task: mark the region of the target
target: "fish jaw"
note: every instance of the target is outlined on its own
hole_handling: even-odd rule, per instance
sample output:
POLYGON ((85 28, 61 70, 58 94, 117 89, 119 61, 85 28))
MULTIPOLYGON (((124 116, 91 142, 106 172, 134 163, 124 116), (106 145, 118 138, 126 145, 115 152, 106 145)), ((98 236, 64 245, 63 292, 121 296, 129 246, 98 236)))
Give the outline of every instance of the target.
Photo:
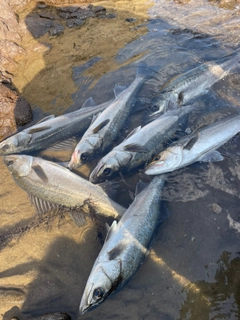
POLYGON ((107 260, 101 263, 95 263, 86 284, 80 304, 79 309, 79 313, 83 314, 93 307, 95 307, 102 303, 107 297, 112 292, 116 289, 121 282, 122 278, 121 277, 121 260, 107 260))
POLYGON ((80 156, 80 152, 79 150, 75 150, 72 155, 70 161, 68 165, 68 168, 71 170, 76 169, 82 165, 84 164, 81 163, 80 156))
POLYGON ((4 157, 4 162, 7 167, 11 173, 12 174, 16 177, 20 177, 27 176, 31 170, 32 166, 33 159, 31 156, 21 155, 10 155, 4 157))
POLYGON ((146 173, 144 174, 151 175, 156 175, 161 174, 166 172, 164 168, 164 161, 159 161, 157 162, 151 163, 151 164, 147 166, 144 172, 146 173))
POLYGON ((15 153, 19 153, 25 150, 25 149, 28 145, 32 137, 32 135, 25 132, 20 132, 6 139, 0 143, 0 155, 7 155, 15 153))

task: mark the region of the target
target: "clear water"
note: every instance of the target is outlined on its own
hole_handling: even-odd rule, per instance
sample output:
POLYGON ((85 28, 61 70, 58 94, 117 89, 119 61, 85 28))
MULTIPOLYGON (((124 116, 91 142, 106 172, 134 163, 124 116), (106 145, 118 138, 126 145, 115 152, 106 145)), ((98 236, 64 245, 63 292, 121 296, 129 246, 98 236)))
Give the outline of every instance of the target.
MULTIPOLYGON (((238 241, 240 237, 239 215, 240 141, 238 135, 220 149, 225 158, 223 162, 211 163, 197 163, 170 174, 163 195, 171 214, 160 226, 149 255, 136 273, 123 289, 108 298, 102 305, 83 316, 82 319, 159 319, 164 320, 239 319, 240 297, 239 288, 240 277, 239 273, 240 261, 238 241)), ((0 268, 0 312, 6 320, 17 314, 22 319, 28 319, 50 312, 62 311, 70 313, 73 319, 77 319, 78 308, 88 275, 101 247, 95 225, 90 221, 82 228, 78 228, 67 214, 60 217, 35 217, 34 212, 24 191, 16 186, 5 166, 0 164, 0 195, 1 199, 0 232, 1 261, 0 268)), ((156 0, 149 11, 150 19, 142 22, 148 30, 118 50, 111 58, 111 64, 100 54, 92 57, 81 63, 72 62, 72 78, 75 88, 74 92, 68 92, 73 102, 63 105, 62 100, 58 103, 57 94, 45 110, 42 106, 44 100, 34 101, 36 122, 46 113, 58 110, 59 114, 77 109, 91 95, 99 103, 106 101, 113 97, 114 84, 128 85, 134 80, 137 61, 144 61, 161 75, 158 82, 154 81, 145 85, 137 97, 136 105, 141 106, 150 104, 159 87, 174 76, 187 71, 205 61, 217 59, 232 52, 239 47, 240 36, 239 27, 239 10, 237 3, 234 9, 221 9, 217 4, 204 1, 191 1, 185 4, 171 1, 156 0)), ((240 105, 240 78, 234 74, 214 85, 208 93, 198 98, 195 103, 202 105, 206 109, 200 114, 192 114, 189 121, 190 128, 197 128, 213 122, 229 114, 236 113, 240 105)), ((137 172, 119 179, 120 184, 116 200, 125 205, 130 204, 139 176, 137 172)), ((41 77, 37 75, 21 90, 26 97, 32 97, 34 89, 43 95, 41 77)), ((131 117, 127 132, 142 122, 145 112, 139 112, 131 117)), ((82 174, 87 176, 91 168, 84 168, 82 174)), ((47 56, 45 69, 51 69, 47 56)), ((57 61, 55 67, 62 66, 64 62, 57 61)), ((133 12, 128 12, 129 16, 133 16, 133 12)))

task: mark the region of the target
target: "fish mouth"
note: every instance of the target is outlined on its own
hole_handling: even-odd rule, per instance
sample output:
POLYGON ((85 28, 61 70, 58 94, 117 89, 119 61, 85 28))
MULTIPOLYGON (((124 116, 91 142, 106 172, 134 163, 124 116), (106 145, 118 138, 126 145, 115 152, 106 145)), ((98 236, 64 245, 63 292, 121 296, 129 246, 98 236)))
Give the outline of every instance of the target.
POLYGON ((71 159, 67 167, 71 170, 74 169, 76 169, 83 165, 80 160, 79 157, 79 153, 76 151, 74 151, 71 157, 71 159))
POLYGON ((157 163, 149 164, 151 165, 147 166, 144 172, 145 174, 150 175, 157 175, 162 173, 160 172, 155 173, 157 172, 155 171, 161 170, 162 167, 163 169, 164 163, 163 159, 162 161, 158 161, 157 163))
POLYGON ((93 170, 90 175, 89 177, 89 181, 92 183, 97 183, 99 179, 98 174, 100 170, 101 170, 104 165, 97 165, 93 170))

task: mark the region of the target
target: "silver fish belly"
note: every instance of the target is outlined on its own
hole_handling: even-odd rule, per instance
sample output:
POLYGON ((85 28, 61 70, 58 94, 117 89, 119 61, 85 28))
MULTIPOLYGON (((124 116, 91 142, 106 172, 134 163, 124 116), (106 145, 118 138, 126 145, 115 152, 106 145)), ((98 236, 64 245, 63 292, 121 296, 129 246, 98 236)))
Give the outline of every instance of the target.
POLYGON ((90 207, 98 214, 107 217, 119 218, 125 211, 123 207, 108 197, 101 187, 96 186, 65 168, 52 162, 44 160, 40 158, 23 155, 8 155, 10 156, 5 156, 4 161, 11 173, 16 183, 29 194, 50 203, 71 208, 81 208, 84 213, 89 213, 90 207))
POLYGON ((79 110, 56 117, 52 115, 45 118, 36 124, 6 139, 0 143, 0 155, 5 155, 45 149, 54 144, 69 138, 77 134, 81 134, 87 129, 91 122, 93 115, 102 111, 110 104, 110 101, 97 106, 90 97, 79 110))
POLYGON ((152 107, 150 109, 154 112, 151 114, 163 113, 169 110, 178 108, 185 105, 192 99, 204 93, 212 86, 218 81, 223 78, 230 73, 233 68, 239 66, 240 58, 239 51, 237 51, 232 54, 215 61, 206 62, 199 66, 185 73, 174 78, 167 83, 163 86, 152 107))
POLYGON ((201 130, 196 133, 181 139, 173 144, 156 156, 156 160, 149 164, 145 169, 145 173, 149 175, 154 175, 173 171, 198 161, 208 162, 211 161, 219 161, 223 160, 223 156, 216 150, 240 131, 240 115, 236 115, 227 118, 216 123, 201 130))
POLYGON ((156 176, 147 187, 136 197, 119 222, 114 221, 108 232, 105 242, 95 262, 86 284, 81 301, 79 310, 81 314, 87 311, 92 307, 100 304, 114 291, 118 288, 124 285, 127 280, 134 274, 140 265, 146 254, 154 232, 161 218, 161 204, 160 195, 165 181, 156 176))
POLYGON ((141 86, 149 75, 147 71, 148 69, 146 63, 140 63, 138 66, 137 74, 135 79, 129 87, 122 91, 122 89, 117 86, 115 88, 115 99, 96 119, 90 126, 77 145, 73 153, 68 167, 71 169, 76 168, 89 161, 96 155, 100 153, 103 153, 109 149, 120 134, 121 130, 133 109, 132 99, 140 88, 141 86))

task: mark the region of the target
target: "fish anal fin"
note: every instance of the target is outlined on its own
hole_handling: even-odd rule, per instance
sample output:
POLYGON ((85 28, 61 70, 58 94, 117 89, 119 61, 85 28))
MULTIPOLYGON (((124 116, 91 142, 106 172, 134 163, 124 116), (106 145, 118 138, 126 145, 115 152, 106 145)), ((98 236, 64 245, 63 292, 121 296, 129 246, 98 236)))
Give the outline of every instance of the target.
POLYGON ((148 150, 142 146, 137 144, 127 144, 129 145, 125 145, 124 148, 125 151, 135 152, 146 153, 148 152, 148 150))
POLYGON ((139 180, 136 186, 135 192, 135 196, 136 196, 142 192, 149 184, 150 183, 146 183, 141 180, 139 180))
POLYGON ((215 151, 211 151, 199 158, 198 161, 207 162, 216 162, 224 160, 224 158, 219 151, 213 150, 215 151))
POLYGON ((51 129, 51 126, 41 126, 43 127, 38 127, 30 129, 28 132, 30 134, 31 134, 43 131, 50 129, 51 129))
POLYGON ((110 261, 115 259, 122 253, 126 246, 124 243, 118 243, 113 249, 108 252, 108 257, 110 261))
POLYGON ((49 212, 56 212, 60 211, 60 208, 62 208, 58 205, 47 201, 35 196, 31 194, 27 195, 29 196, 31 203, 35 208, 37 214, 41 215, 45 214, 49 212))
POLYGON ((107 119, 103 121, 93 129, 93 132, 94 134, 98 132, 103 128, 109 123, 110 119, 107 119))
POLYGON ((141 129, 141 126, 139 126, 135 128, 127 135, 128 136, 124 139, 126 140, 131 136, 137 132, 141 129))
POLYGON ((45 172, 41 166, 37 164, 36 165, 32 165, 32 168, 38 177, 45 183, 47 183, 48 182, 48 178, 45 172))

